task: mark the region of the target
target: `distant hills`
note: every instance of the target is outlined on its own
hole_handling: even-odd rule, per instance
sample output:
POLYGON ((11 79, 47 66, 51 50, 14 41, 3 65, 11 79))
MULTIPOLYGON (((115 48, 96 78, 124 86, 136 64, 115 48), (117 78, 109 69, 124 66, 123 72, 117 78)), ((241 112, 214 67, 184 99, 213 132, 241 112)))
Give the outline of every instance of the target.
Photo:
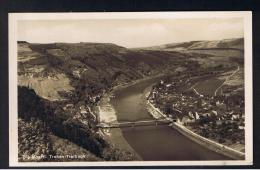
POLYGON ((175 51, 188 50, 210 49, 232 49, 243 50, 244 48, 244 38, 236 38, 232 39, 228 39, 209 41, 194 41, 179 43, 173 43, 157 46, 150 47, 144 48, 140 48, 138 49, 155 50, 171 50, 175 51))

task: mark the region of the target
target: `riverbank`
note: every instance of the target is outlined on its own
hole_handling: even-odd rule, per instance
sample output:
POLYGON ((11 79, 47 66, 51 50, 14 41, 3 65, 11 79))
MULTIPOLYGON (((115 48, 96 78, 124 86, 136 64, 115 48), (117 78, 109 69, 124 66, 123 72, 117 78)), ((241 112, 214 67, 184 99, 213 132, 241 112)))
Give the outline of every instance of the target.
POLYGON ((236 160, 244 160, 245 158, 245 154, 229 147, 218 143, 214 141, 201 136, 188 129, 184 126, 178 123, 174 122, 173 121, 172 126, 173 128, 177 130, 182 134, 195 142, 208 148, 209 149, 221 154, 222 154, 236 160))
MULTIPOLYGON (((142 159, 135 151, 127 142, 123 136, 122 132, 120 128, 116 128, 112 129, 107 128, 105 129, 99 129, 99 131, 98 133, 102 135, 105 140, 113 146, 119 149, 127 151, 135 155, 135 160, 141 161, 142 159)), ((113 92, 112 92, 105 94, 99 103, 97 107, 97 112, 98 122, 101 123, 112 123, 110 122, 116 123, 117 121, 116 111, 110 103, 110 99, 113 94, 113 92)))
POLYGON ((152 84, 151 87, 149 87, 147 88, 145 93, 145 97, 147 101, 147 109, 151 116, 155 119, 167 119, 168 117, 160 111, 161 110, 157 108, 147 99, 149 96, 152 89, 152 84))
POLYGON ((113 93, 112 94, 116 91, 121 89, 129 87, 142 82, 145 81, 153 79, 159 78, 164 76, 164 74, 157 74, 159 75, 148 77, 147 77, 140 79, 134 80, 130 82, 118 85, 114 87, 113 88, 111 92, 109 93, 113 93))

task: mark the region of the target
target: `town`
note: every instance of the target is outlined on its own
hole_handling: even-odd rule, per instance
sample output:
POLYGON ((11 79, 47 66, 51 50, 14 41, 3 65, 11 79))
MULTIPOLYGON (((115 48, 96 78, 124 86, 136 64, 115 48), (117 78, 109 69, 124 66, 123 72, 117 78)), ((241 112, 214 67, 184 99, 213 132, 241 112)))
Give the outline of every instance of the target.
MULTIPOLYGON (((165 78, 154 86, 148 98, 148 100, 170 118, 176 119, 178 123, 183 125, 194 132, 204 137, 208 138, 237 150, 244 152, 244 126, 245 122, 244 105, 244 98, 243 93, 237 93, 232 90, 232 86, 222 88, 230 90, 220 90, 220 92, 209 94, 201 94, 193 87, 200 82, 193 80, 198 78, 193 77, 190 73, 186 72, 175 76, 165 78)), ((218 76, 221 72, 217 72, 210 75, 218 76)), ((214 80, 208 78, 204 81, 214 80)), ((205 74, 209 74, 205 70, 205 74)), ((207 89, 211 87, 203 87, 207 89)), ((215 86, 216 91, 219 90, 215 86)))

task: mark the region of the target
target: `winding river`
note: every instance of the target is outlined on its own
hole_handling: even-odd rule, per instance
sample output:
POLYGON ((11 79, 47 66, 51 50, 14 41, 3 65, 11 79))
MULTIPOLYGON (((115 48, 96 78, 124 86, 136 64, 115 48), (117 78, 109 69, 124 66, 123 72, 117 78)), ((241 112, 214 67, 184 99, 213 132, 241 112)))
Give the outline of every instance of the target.
MULTIPOLYGON (((161 125, 159 126, 142 126, 131 128, 121 128, 122 133, 128 144, 140 155, 143 160, 148 161, 163 161, 186 160, 226 160, 230 158, 214 152, 194 142, 181 134, 177 131, 170 127, 166 125, 161 125)), ((150 90, 153 83, 159 79, 153 79, 142 81, 136 84, 115 91, 115 97, 110 101, 116 111, 117 117, 118 122, 123 121, 145 120, 149 120, 153 119, 146 109, 146 100, 144 94, 150 90)))

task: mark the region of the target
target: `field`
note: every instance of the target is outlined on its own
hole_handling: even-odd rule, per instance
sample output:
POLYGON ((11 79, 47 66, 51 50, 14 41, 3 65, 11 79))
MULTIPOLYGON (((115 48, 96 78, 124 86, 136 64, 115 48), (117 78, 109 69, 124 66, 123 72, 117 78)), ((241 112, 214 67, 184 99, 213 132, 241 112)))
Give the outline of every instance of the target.
POLYGON ((216 78, 211 78, 209 79, 208 79, 204 81, 198 82, 194 88, 199 93, 203 95, 208 95, 212 96, 214 95, 216 90, 224 81, 225 80, 221 80, 216 78))

